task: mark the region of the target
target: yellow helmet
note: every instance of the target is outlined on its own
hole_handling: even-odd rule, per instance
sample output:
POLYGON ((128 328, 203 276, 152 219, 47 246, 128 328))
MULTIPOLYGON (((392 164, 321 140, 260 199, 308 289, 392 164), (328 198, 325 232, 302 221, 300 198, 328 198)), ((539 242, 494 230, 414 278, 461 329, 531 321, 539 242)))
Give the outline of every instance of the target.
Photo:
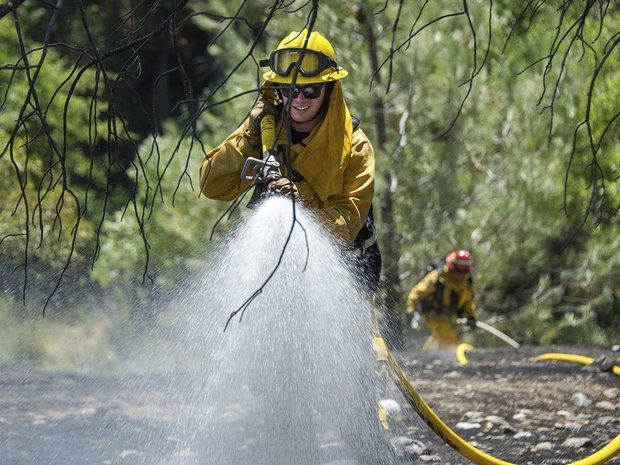
POLYGON ((260 66, 269 66, 270 70, 262 74, 265 80, 277 83, 290 84, 293 79, 293 75, 296 74, 295 84, 311 84, 338 80, 347 76, 348 72, 337 64, 335 52, 330 42, 317 31, 310 32, 305 28, 301 32, 293 31, 280 42, 276 50, 272 52, 268 60, 260 60, 260 66))

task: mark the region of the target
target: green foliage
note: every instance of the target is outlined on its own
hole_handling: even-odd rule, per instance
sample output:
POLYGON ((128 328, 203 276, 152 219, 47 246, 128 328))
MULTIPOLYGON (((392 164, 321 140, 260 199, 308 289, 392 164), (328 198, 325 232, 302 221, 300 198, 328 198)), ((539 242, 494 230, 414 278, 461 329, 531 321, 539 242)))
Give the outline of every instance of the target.
MULTIPOLYGON (((124 276, 133 278, 135 283, 143 279, 140 270, 146 268, 146 251, 149 259, 147 274, 156 284, 169 289, 174 288, 178 281, 192 272, 198 265, 202 265, 212 246, 211 235, 216 221, 223 213, 223 204, 200 198, 195 183, 201 159, 197 156, 190 157, 190 141, 185 139, 176 149, 177 133, 170 124, 166 135, 156 141, 158 155, 147 156, 154 150, 155 142, 146 139, 140 148, 146 162, 144 169, 151 186, 156 186, 160 194, 146 196, 147 192, 143 192, 139 202, 151 202, 153 206, 148 208, 149 214, 144 224, 144 235, 140 231, 140 226, 136 217, 120 211, 106 224, 102 233, 102 250, 92 274, 93 278, 106 287, 112 286, 124 276)), ((215 239, 228 227, 225 221, 215 233, 215 239)))
MULTIPOLYGON (((0 118, 0 140, 2 149, 8 148, 0 160, 0 186, 6 194, 0 207, 1 230, 25 238, 28 232, 32 255, 38 261, 49 264, 59 260, 64 261, 69 254, 76 225, 81 224, 76 236, 75 258, 79 263, 93 246, 94 228, 80 217, 86 207, 85 194, 87 189, 96 190, 96 186, 105 186, 104 170, 94 154, 85 153, 84 148, 88 143, 89 109, 92 103, 89 95, 94 83, 94 74, 89 70, 78 80, 71 70, 70 62, 55 47, 47 50, 46 58, 40 72, 35 94, 45 112, 46 126, 42 125, 41 120, 29 107, 21 108, 29 89, 25 71, 21 70, 13 75, 0 118), (12 143, 8 142, 20 113, 27 116, 23 125, 19 126, 12 143), (56 138, 65 131, 66 137, 59 138, 63 143, 50 150, 48 143, 51 138, 56 138), (65 173, 62 169, 63 164, 71 168, 65 173), (88 186, 82 181, 90 176, 88 186)), ((16 55, 7 52, 17 48, 17 40, 10 28, 0 28, 0 41, 11 46, 0 50, 0 61, 24 67, 26 63, 14 61, 16 55)), ((92 213, 100 211, 103 199, 94 194, 89 205, 92 213)), ((18 246, 12 248, 11 255, 20 255, 26 245, 25 240, 14 241, 18 246)), ((43 53, 39 50, 27 55, 30 65, 37 63, 43 53)), ((94 120, 99 117, 96 110, 93 114, 94 120)))
POLYGON ((0 319, 2 326, 0 333, 0 363, 7 364, 15 363, 26 364, 40 369, 65 371, 72 370, 100 370, 109 368, 119 355, 110 343, 109 337, 115 323, 97 309, 83 308, 68 321, 61 318, 53 318, 42 319, 31 316, 25 316, 19 304, 5 295, 0 298, 0 319))
MULTIPOLYGON (((611 328, 599 320, 610 299, 604 299, 590 311, 591 298, 601 292, 609 294, 614 285, 603 273, 594 278, 602 287, 591 296, 575 289, 584 261, 602 244, 584 243, 590 235, 599 235, 589 220, 577 235, 592 193, 587 175, 590 158, 588 147, 580 144, 567 173, 574 129, 585 107, 589 68, 573 56, 568 62, 553 113, 540 110, 551 102, 549 91, 537 106, 543 92, 542 77, 544 63, 527 68, 541 57, 540 43, 549 43, 554 32, 545 27, 554 17, 547 11, 528 31, 516 31, 504 54, 496 53, 505 40, 508 29, 496 28, 486 68, 475 79, 463 111, 450 133, 443 133, 454 117, 466 87, 457 85, 466 81, 474 59, 464 18, 435 26, 430 33, 421 33, 408 49, 395 58, 392 79, 396 97, 392 100, 389 92, 384 98, 390 113, 390 147, 380 155, 379 170, 394 170, 398 180, 395 210, 397 226, 402 230, 401 270, 405 270, 406 284, 412 284, 429 260, 459 246, 471 249, 476 256, 476 286, 482 318, 502 317, 517 323, 524 341, 534 343, 568 340, 571 331, 579 343, 591 336, 595 341, 613 341, 618 322, 611 328), (402 120, 406 123, 406 135, 396 133, 402 120), (567 306, 567 302, 576 299, 582 304, 567 306), (407 74, 424 78, 403 79, 407 74)), ((619 107, 613 100, 605 114, 593 113, 592 124, 600 129, 602 121, 610 121, 619 107)), ((514 17, 496 8, 496 23, 511 27, 514 17)), ((606 70, 606 83, 619 75, 612 58, 606 70)), ((616 152, 601 159, 606 173, 613 173, 612 164, 616 152)), ((612 17, 599 42, 604 44, 618 19, 612 17)), ((599 85, 600 96, 616 92, 617 86, 599 85)), ((609 199, 613 199, 618 183, 607 183, 609 199)), ((618 225, 611 223, 604 235, 618 235, 618 225)), ((479 35, 478 61, 482 58, 485 36, 479 35)), ((477 9, 473 17, 485 22, 485 10, 477 9)), ((558 68, 545 78, 550 87, 558 68)), ((613 146, 617 140, 614 134, 605 141, 613 146)), ((416 16, 408 11, 401 18, 416 16)), ((439 14, 439 5, 430 16, 439 14)))
MULTIPOLYGON (((351 73, 343 82, 348 105, 374 143, 378 168, 377 197, 394 188, 394 219, 402 255, 385 259, 398 260, 406 293, 428 261, 456 247, 470 248, 476 259, 475 285, 481 318, 497 322, 499 327, 524 343, 608 343, 620 337, 620 226, 616 215, 620 200, 620 121, 614 119, 620 107, 620 65, 617 50, 608 56, 592 88, 588 125, 580 128, 573 153, 574 132, 585 116, 593 69, 605 55, 605 43, 620 27, 618 14, 608 16, 592 49, 573 49, 562 68, 557 59, 549 69, 543 59, 556 33, 557 11, 545 4, 528 20, 511 29, 522 8, 511 1, 494 1, 491 32, 488 25, 489 3, 480 1, 469 6, 477 41, 477 50, 460 2, 428 2, 413 29, 422 2, 320 2, 315 27, 333 42, 340 64, 351 73), (360 20, 365 13, 376 36, 380 70, 374 75, 366 32, 360 20), (376 125, 376 102, 384 103, 387 141, 381 146, 376 125), (593 171, 589 130, 597 150, 598 170, 593 171), (427 27, 422 26, 442 15, 447 17, 427 27), (474 65, 478 72, 469 85, 474 65)), ((130 123, 115 158, 107 158, 107 100, 101 91, 92 98, 97 76, 91 68, 78 78, 72 67, 75 52, 65 47, 50 48, 36 92, 47 112, 49 130, 69 166, 67 184, 75 199, 57 185, 39 202, 40 182, 47 186, 61 176, 36 117, 17 133, 12 150, 0 158, 0 231, 4 240, 0 252, 2 270, 23 265, 26 230, 30 233, 31 256, 43 280, 53 282, 70 251, 73 228, 81 212, 71 277, 98 296, 108 291, 116 292, 118 318, 130 318, 158 297, 208 262, 212 251, 211 230, 227 206, 198 197, 198 167, 206 151, 215 146, 244 120, 257 97, 263 70, 256 66, 288 32, 306 27, 312 16, 311 3, 296 2, 276 11, 263 33, 258 34, 273 2, 265 0, 249 2, 191 1, 178 35, 182 58, 196 92, 198 116, 193 129, 189 104, 159 114, 160 122, 139 103, 185 98, 183 84, 174 78, 156 88, 153 79, 174 62, 164 36, 145 47, 140 67, 120 71, 127 54, 110 61, 110 78, 119 80, 116 108, 130 123), (95 120, 101 130, 98 143, 91 143, 88 129, 95 120), (106 197, 108 169, 113 179, 106 197), (117 289, 120 280, 134 290, 117 289), (68 138, 56 137, 66 126, 68 138), (26 140, 30 159, 26 165, 26 140)), ((129 3, 112 2, 109 8, 87 5, 94 38, 103 51, 117 45, 130 23, 116 25, 129 3)), ((10 72, 1 70, 0 144, 4 148, 28 91, 24 70, 15 71, 9 92, 4 96, 10 72)), ((22 27, 32 50, 40 44, 48 15, 41 3, 23 4, 22 27)), ((54 39, 83 44, 86 39, 79 16, 68 14, 53 32, 54 39)), ((17 63, 18 45, 13 27, 0 27, 0 64, 17 63)), ((140 4, 141 33, 170 12, 140 4)), ((41 349, 32 345, 20 351, 31 360, 39 359, 41 349)), ((586 23, 584 38, 599 33, 597 21, 586 23)), ((0 319, 17 328, 15 314, 4 310, 0 319)), ((380 211, 375 207, 381 243, 386 241, 380 211)), ((25 333, 3 340, 16 348, 25 333)), ((42 54, 36 50, 27 57, 32 65, 42 54)), ((231 223, 224 223, 217 232, 225 233, 231 223)), ((566 18, 575 17, 574 3, 566 18)))

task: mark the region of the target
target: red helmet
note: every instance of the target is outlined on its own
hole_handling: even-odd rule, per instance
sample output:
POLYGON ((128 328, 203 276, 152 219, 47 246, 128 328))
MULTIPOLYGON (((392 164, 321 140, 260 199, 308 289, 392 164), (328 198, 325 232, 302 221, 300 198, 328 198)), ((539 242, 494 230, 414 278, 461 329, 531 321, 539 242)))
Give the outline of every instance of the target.
POLYGON ((446 264, 450 270, 456 273, 466 274, 470 274, 473 270, 473 262, 472 257, 469 251, 465 250, 455 250, 447 255, 445 259, 446 264))

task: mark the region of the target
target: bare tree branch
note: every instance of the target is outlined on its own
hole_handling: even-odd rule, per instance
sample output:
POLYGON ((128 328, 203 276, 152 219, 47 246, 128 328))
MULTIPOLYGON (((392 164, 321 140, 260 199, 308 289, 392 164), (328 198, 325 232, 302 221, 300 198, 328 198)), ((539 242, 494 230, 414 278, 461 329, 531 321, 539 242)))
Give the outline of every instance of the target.
POLYGON ((1 19, 6 15, 11 12, 17 9, 25 0, 13 0, 0 5, 0 19, 1 19))
MULTIPOLYGON (((184 182, 194 187, 189 167, 191 158, 207 153, 199 125, 200 119, 216 107, 252 93, 258 98, 261 81, 255 52, 277 16, 305 12, 306 27, 314 29, 320 0, 301 2, 273 0, 258 23, 242 14, 252 3, 242 0, 233 15, 192 9, 189 0, 133 2, 127 11, 119 13, 117 23, 102 35, 88 3, 80 0, 75 11, 61 0, 32 2, 17 0, 0 4, 0 21, 11 12, 18 50, 12 63, 0 63, 0 72, 5 74, 0 110, 4 110, 14 90, 24 82, 25 94, 14 108, 15 122, 0 145, 0 159, 10 163, 17 192, 11 203, 12 215, 19 218, 19 227, 1 234, 0 245, 6 245, 8 238, 23 240, 20 261, 24 272, 22 297, 25 301, 33 250, 40 249, 48 238, 67 242, 53 292, 60 287, 79 246, 79 231, 86 222, 94 224, 96 238, 87 254, 92 269, 101 255, 103 231, 113 212, 134 217, 143 246, 144 264, 141 281, 148 279, 150 244, 145 225, 157 206, 170 193, 164 192, 164 180, 175 175, 176 186, 171 194, 173 206, 184 182), (221 24, 220 31, 204 35, 206 47, 220 46, 233 26, 243 28, 252 35, 243 54, 206 92, 197 85, 183 45, 184 32, 202 17, 221 24), (157 94, 166 90, 166 81, 173 79, 179 90, 170 103, 154 95, 148 99, 132 77, 145 72, 148 49, 165 47, 169 56, 149 79, 150 90, 157 94), (77 150, 70 134, 76 102, 88 82, 88 109, 83 116, 89 128, 82 145, 77 150), (224 87, 243 66, 256 64, 256 86, 223 98, 224 87), (173 115, 183 128, 173 150, 161 151, 159 138, 163 120, 173 115), (22 30, 33 3, 48 14, 36 42, 22 30), (44 89, 45 72, 58 55, 63 57, 65 70, 52 91, 44 89), (77 184, 73 165, 76 150, 85 161, 85 180, 77 184), (156 162, 156 175, 151 179, 147 173, 148 161, 156 162), (75 27, 75 42, 63 34, 63 28, 75 27), (182 156, 180 172, 171 173, 173 162, 182 156), (130 109, 122 100, 128 96, 137 103, 130 109), (139 118, 142 131, 135 129, 139 118)), ((603 122, 593 119, 592 111, 602 79, 620 48, 620 33, 603 35, 605 22, 618 8, 608 0, 560 1, 557 8, 553 33, 542 57, 536 58, 520 73, 541 68, 541 91, 536 104, 549 115, 548 142, 556 131, 556 110, 562 95, 562 85, 575 62, 586 63, 590 76, 583 114, 579 114, 567 163, 564 190, 568 190, 577 151, 588 150, 590 196, 580 227, 593 215, 597 223, 618 212, 620 205, 610 205, 607 187, 620 176, 606 164, 606 144, 618 131, 620 110, 614 109, 603 122)), ((396 10, 396 16, 386 23, 385 57, 371 56, 373 75, 370 85, 383 85, 388 93, 394 85, 394 71, 421 33, 458 22, 472 47, 466 49, 466 70, 460 85, 464 87, 456 112, 441 127, 442 136, 453 130, 471 96, 474 83, 488 63, 493 37, 499 34, 494 19, 502 3, 490 0, 479 7, 465 0, 453 10, 428 18, 433 2, 419 2, 410 16, 411 4, 402 0, 393 6, 387 0, 372 15, 381 21, 396 10), (379 73, 386 68, 382 81, 379 73)), ((506 54, 510 42, 531 30, 554 5, 544 0, 529 0, 519 7, 500 51, 506 54)), ((383 102, 374 101, 380 145, 386 140, 383 102)), ((243 199, 242 195, 220 219, 230 216, 243 199)), ((283 163, 290 166, 290 156, 286 153, 283 163)), ((373 26, 367 13, 366 28, 373 26)), ((565 196, 564 209, 570 208, 565 196)))

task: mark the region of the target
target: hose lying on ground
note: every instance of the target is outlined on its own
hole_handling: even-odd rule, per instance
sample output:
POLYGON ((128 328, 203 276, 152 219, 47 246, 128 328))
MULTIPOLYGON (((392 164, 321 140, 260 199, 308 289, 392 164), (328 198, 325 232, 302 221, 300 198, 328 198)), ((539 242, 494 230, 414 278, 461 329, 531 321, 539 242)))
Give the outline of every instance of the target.
MULTIPOLYGON (((440 436, 444 441, 469 460, 478 465, 515 465, 515 464, 501 460, 483 452, 473 446, 459 436, 446 425, 431 409, 415 389, 381 336, 375 336, 373 340, 373 346, 377 354, 377 359, 386 362, 390 370, 390 373, 406 399, 432 430, 440 436)), ((598 451, 588 457, 568 465, 602 465, 620 452, 620 434, 598 451)))
POLYGON ((462 343, 457 346, 456 353, 456 360, 459 365, 466 365, 468 362, 466 355, 467 352, 472 350, 475 348, 470 344, 466 343, 462 343))
MULTIPOLYGON (((580 363, 585 365, 589 365, 593 363, 594 359, 589 357, 575 354, 559 353, 547 353, 537 356, 533 361, 548 360, 556 360, 572 362, 580 363)), ((612 366, 609 370, 616 375, 620 375, 620 366, 612 366)))

